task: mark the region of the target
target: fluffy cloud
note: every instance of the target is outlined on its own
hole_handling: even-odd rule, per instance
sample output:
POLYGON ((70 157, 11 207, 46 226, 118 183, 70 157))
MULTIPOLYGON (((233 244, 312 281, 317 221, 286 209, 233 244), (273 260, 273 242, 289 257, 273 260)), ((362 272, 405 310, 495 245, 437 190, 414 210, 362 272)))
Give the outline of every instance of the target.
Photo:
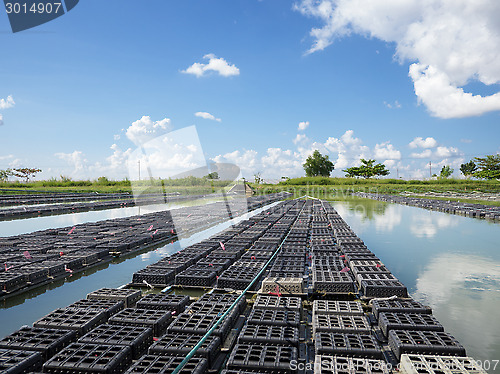
POLYGON ((426 158, 430 158, 432 155, 432 150, 428 149, 425 150, 419 153, 417 152, 411 153, 410 156, 412 158, 420 158, 418 159, 426 158))
POLYGON ((433 138, 428 136, 425 140, 421 137, 415 137, 412 142, 409 143, 409 147, 412 148, 435 148, 437 145, 437 141, 433 138))
POLYGON ((213 120, 219 122, 221 122, 221 119, 219 118, 217 118, 213 115, 207 112, 197 112, 196 111, 195 116, 198 117, 205 119, 213 120))
POLYGON ((240 70, 234 65, 230 65, 226 60, 222 58, 218 58, 213 54, 208 54, 202 57, 208 61, 206 64, 202 63, 195 63, 186 69, 181 71, 182 73, 191 74, 200 77, 204 76, 206 73, 213 72, 225 77, 236 76, 240 74, 240 70))
POLYGON ((254 150, 246 150, 242 151, 236 150, 235 151, 227 153, 223 155, 219 155, 215 156, 212 160, 217 163, 223 163, 228 162, 234 164, 240 168, 244 175, 248 177, 253 174, 257 172, 262 171, 261 168, 260 161, 258 157, 258 152, 254 150))
POLYGON ((396 45, 396 56, 401 62, 408 61, 412 62, 409 70, 419 102, 423 103, 432 115, 442 118, 456 118, 479 115, 491 111, 500 110, 500 92, 486 97, 465 92, 462 87, 471 81, 476 80, 486 85, 491 85, 500 82, 500 27, 498 21, 500 10, 500 3, 495 0, 468 1, 434 0, 302 0, 294 7, 303 14, 320 19, 323 23, 322 27, 312 29, 310 33, 315 41, 307 53, 323 50, 336 39, 355 33, 368 37, 376 38, 396 45))
POLYGON ((395 149, 393 145, 389 142, 383 142, 385 143, 377 144, 375 145, 374 154, 374 159, 391 160, 400 160, 401 158, 401 153, 399 150, 395 149))
POLYGON ((143 116, 142 118, 132 123, 130 127, 126 131, 126 137, 130 140, 135 144, 139 146, 155 138, 163 135, 170 131, 172 127, 170 119, 166 118, 160 121, 152 121, 149 116, 143 116))
POLYGON ((307 139, 306 135, 304 134, 297 134, 295 138, 294 140, 293 138, 293 143, 296 144, 297 144, 307 139))
POLYGON ((325 148, 332 154, 331 158, 333 159, 333 154, 337 153, 337 160, 334 161, 336 170, 340 170, 349 166, 358 165, 360 158, 369 158, 371 154, 369 147, 363 145, 361 139, 354 137, 354 130, 348 130, 339 138, 329 137, 324 144, 325 148))
POLYGON ((303 131, 308 128, 310 124, 309 121, 303 121, 298 124, 298 129, 299 131, 303 131))
POLYGON ((12 107, 15 105, 15 101, 13 99, 11 95, 10 95, 5 99, 0 99, 0 109, 7 109, 12 107))
POLYGON ((70 153, 55 153, 54 155, 58 158, 66 162, 72 169, 69 173, 71 177, 79 178, 83 178, 87 176, 88 168, 88 163, 82 151, 75 150, 74 152, 70 153))
POLYGON ((463 151, 462 153, 458 148, 452 147, 439 146, 436 148, 435 155, 438 157, 446 158, 455 157, 459 157, 463 155, 463 151))

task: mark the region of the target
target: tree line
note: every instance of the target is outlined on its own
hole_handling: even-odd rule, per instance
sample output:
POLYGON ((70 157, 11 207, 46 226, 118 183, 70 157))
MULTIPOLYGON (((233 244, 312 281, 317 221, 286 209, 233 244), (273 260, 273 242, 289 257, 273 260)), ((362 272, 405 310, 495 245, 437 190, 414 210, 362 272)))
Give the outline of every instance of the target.
POLYGON ((10 176, 12 176, 23 179, 25 182, 29 182, 30 180, 31 179, 35 177, 37 173, 42 172, 42 170, 37 168, 18 168, 10 169, 11 168, 3 170, 0 169, 0 181, 4 182, 7 181, 10 176))
MULTIPOLYGON (((500 154, 488 155, 485 157, 476 157, 472 160, 461 165, 460 170, 466 178, 489 179, 487 180, 500 179, 500 154)), ((367 159, 360 159, 361 165, 348 168, 342 170, 346 177, 353 178, 359 178, 357 177, 367 178, 390 175, 390 172, 383 163, 376 163, 376 159, 367 159)), ((329 155, 323 155, 316 149, 306 160, 303 167, 307 177, 314 177, 316 176, 329 177, 335 166, 329 159, 329 155)), ((434 174, 433 177, 444 178, 448 178, 453 174, 454 170, 448 165, 444 165, 441 170, 439 175, 434 174)))

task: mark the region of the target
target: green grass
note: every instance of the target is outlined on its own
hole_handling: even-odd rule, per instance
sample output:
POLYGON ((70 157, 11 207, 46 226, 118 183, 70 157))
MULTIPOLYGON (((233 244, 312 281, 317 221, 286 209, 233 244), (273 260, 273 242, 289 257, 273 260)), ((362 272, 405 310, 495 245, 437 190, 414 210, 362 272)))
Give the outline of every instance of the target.
POLYGON ((182 194, 204 194, 216 192, 229 188, 235 183, 231 181, 214 180, 213 181, 202 178, 190 177, 179 179, 153 180, 134 181, 124 180, 118 181, 110 180, 104 177, 101 177, 96 180, 73 181, 66 178, 62 180, 55 179, 36 181, 26 183, 17 181, 13 182, 0 182, 0 194, 6 194, 38 192, 75 192, 122 193, 126 192, 131 193, 136 189, 145 190, 158 193, 166 192, 167 193, 178 192, 182 194))
MULTIPOLYGON (((500 181, 494 181, 471 180, 455 179, 429 180, 418 180, 374 179, 336 178, 314 177, 305 177, 292 179, 276 184, 251 184, 258 194, 272 193, 286 191, 293 193, 295 197, 307 195, 323 199, 334 200, 340 200, 347 199, 352 192, 364 192, 393 195, 399 194, 405 191, 417 193, 434 192, 455 192, 466 193, 474 191, 493 193, 500 193, 500 181)), ((475 202, 488 205, 498 205, 498 203, 486 200, 464 200, 465 201, 475 202)), ((443 200, 451 200, 444 197, 443 200)))

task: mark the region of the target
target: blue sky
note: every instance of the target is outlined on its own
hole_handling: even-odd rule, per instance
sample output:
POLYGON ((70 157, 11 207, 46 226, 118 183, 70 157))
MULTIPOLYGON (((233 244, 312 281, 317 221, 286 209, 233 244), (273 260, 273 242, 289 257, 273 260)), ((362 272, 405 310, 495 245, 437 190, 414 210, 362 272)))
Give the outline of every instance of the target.
POLYGON ((428 177, 429 160, 437 168, 448 163, 456 169, 471 157, 500 152, 500 87, 500 16, 500 8, 493 0, 474 7, 444 0, 405 1, 389 8, 384 1, 303 0, 291 1, 261 0, 190 1, 86 0, 62 17, 33 29, 12 34, 5 11, 0 13, 0 101, 0 169, 22 166, 43 168, 42 178, 65 176, 87 179, 105 175, 119 179, 128 176, 127 160, 140 143, 195 124, 199 142, 197 147, 176 147, 171 141, 169 148, 147 147, 144 162, 172 164, 171 173, 199 166, 199 159, 188 152, 202 153, 204 159, 238 164, 247 178, 260 171, 267 180, 303 175, 302 162, 315 148, 327 154, 337 165, 334 176, 343 175, 341 169, 358 163, 360 157, 371 157, 387 164, 393 177, 416 178, 428 177), (454 32, 454 27, 465 29, 464 33, 454 32), (435 29, 437 18, 443 28, 435 29))

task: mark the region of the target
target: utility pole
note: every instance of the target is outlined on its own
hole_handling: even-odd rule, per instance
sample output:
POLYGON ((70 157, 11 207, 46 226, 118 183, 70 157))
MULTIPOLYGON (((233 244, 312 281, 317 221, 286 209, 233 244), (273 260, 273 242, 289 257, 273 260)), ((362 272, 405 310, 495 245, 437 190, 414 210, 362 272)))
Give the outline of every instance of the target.
POLYGON ((432 178, 432 164, 431 160, 429 164, 430 168, 430 178, 432 178))
POLYGON ((140 160, 138 160, 138 167, 139 181, 141 180, 141 171, 140 160))

